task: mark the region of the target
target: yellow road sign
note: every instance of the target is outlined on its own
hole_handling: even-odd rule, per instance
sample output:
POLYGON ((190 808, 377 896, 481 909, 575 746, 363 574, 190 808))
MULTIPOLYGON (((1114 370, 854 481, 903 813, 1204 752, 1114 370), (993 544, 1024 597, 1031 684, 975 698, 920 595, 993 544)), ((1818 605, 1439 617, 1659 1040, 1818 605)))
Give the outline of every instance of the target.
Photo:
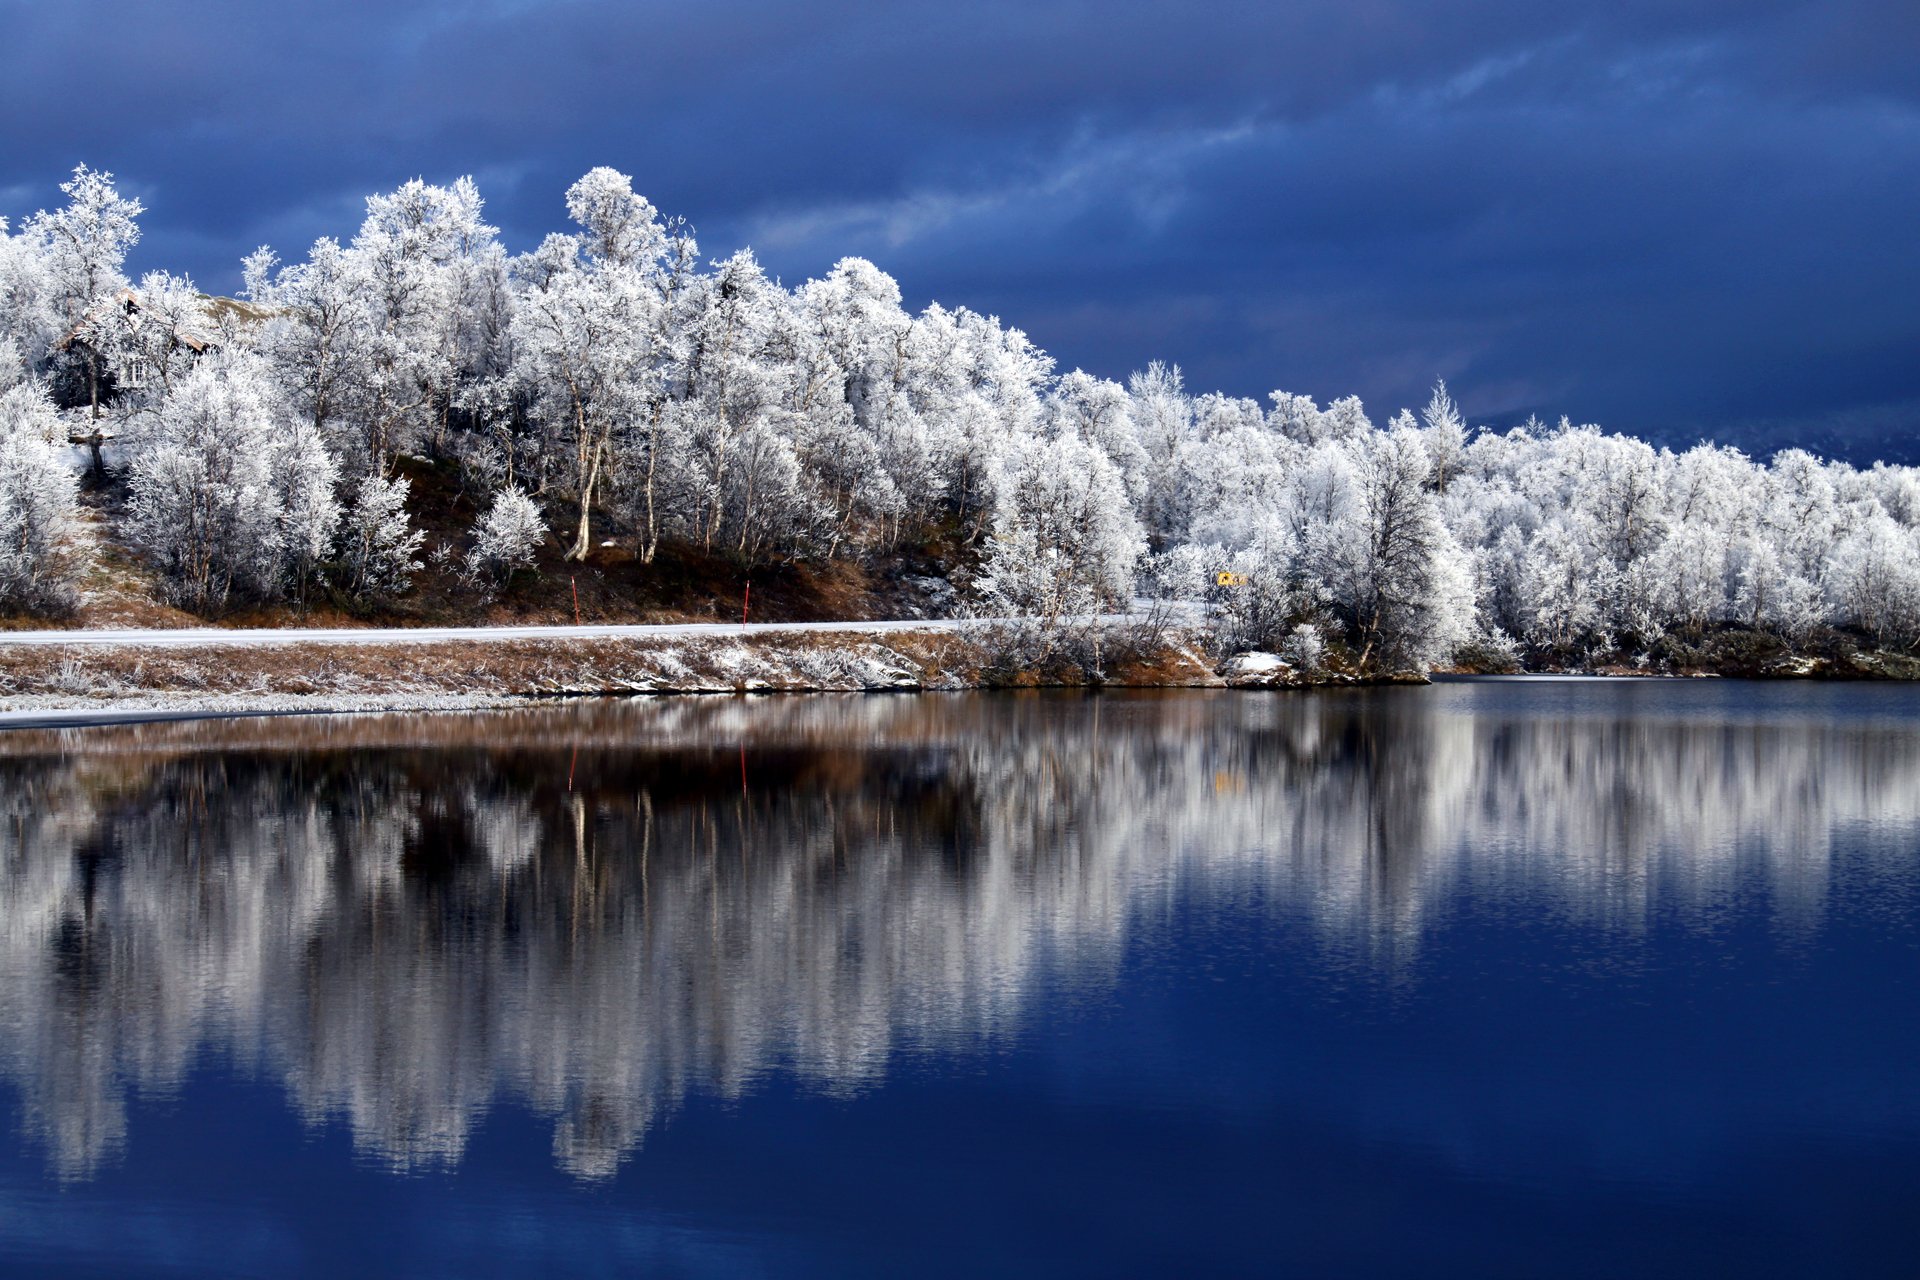
POLYGON ((1216 574, 1216 585, 1223 587, 1239 587, 1245 585, 1246 579, 1244 574, 1226 571, 1221 571, 1216 574))

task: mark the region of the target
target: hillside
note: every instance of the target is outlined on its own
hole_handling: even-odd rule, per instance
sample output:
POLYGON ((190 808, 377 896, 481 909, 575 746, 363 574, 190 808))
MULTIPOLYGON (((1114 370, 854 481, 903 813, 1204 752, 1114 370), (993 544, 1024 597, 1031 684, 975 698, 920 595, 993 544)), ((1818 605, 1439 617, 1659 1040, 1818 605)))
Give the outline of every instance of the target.
POLYGON ((665 542, 650 565, 626 548, 619 525, 603 525, 604 542, 582 561, 568 561, 557 538, 542 539, 531 559, 496 590, 479 591, 461 564, 478 511, 451 466, 411 457, 400 459, 395 470, 410 483, 409 518, 425 535, 420 568, 405 595, 358 602, 338 591, 317 590, 306 600, 244 601, 196 612, 168 603, 164 577, 126 534, 127 498, 123 474, 111 469, 106 481, 81 486, 74 539, 86 566, 71 608, 0 613, 0 629, 31 629, 54 625, 85 628, 460 626, 586 622, 631 623, 739 621, 746 606, 753 621, 788 622, 945 617, 956 600, 945 575, 969 558, 948 541, 911 544, 873 565, 840 558, 822 565, 793 562, 747 566, 678 542, 665 542))
POLYGON ((934 304, 909 314, 898 281, 859 257, 794 286, 769 276, 749 250, 706 259, 685 222, 662 214, 613 169, 592 169, 564 193, 573 228, 515 256, 501 243, 474 182, 412 183, 370 199, 358 233, 284 262, 267 249, 246 258, 246 303, 214 300, 167 272, 120 275, 143 208, 84 165, 63 188, 69 204, 0 241, 0 607, 14 619, 272 626, 295 619, 343 625, 915 617, 969 610, 1057 631, 1062 620, 1126 610, 1142 594, 1207 610, 1217 653, 1273 652, 1294 672, 1338 671, 1369 679, 1434 669, 1851 672, 1855 653, 1885 653, 1890 670, 1920 649, 1920 471, 1853 466, 1790 447, 1765 460, 1704 443, 1678 451, 1567 419, 1477 429, 1443 383, 1423 407, 1376 420, 1359 400, 1274 391, 1263 401, 1189 390, 1179 369, 1151 361, 1123 383, 1068 370, 1002 318, 934 304), (69 441, 93 464, 76 486, 69 441))

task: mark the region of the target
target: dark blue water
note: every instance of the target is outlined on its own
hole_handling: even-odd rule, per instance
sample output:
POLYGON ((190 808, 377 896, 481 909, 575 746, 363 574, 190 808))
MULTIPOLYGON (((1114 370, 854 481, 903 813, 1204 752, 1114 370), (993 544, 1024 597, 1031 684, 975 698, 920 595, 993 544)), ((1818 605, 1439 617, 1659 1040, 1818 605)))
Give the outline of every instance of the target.
POLYGON ((1236 1275, 1684 1276, 1914 1275, 1920 1260, 1920 693, 1905 688, 1684 682, 1484 683, 1318 696, 1204 693, 681 700, 564 706, 499 715, 184 724, 0 737, 0 1271, 7 1275, 1236 1275))

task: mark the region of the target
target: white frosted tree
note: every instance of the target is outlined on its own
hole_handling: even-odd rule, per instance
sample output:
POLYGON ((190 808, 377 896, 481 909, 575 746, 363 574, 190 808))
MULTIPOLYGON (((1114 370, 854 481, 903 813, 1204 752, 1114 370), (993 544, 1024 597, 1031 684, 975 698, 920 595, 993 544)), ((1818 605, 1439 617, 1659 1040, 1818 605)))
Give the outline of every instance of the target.
POLYGON ((405 505, 411 483, 403 477, 390 478, 370 471, 361 478, 353 500, 339 530, 347 590, 357 599, 368 601, 403 594, 410 588, 413 575, 423 567, 417 557, 425 535, 412 527, 405 505))
POLYGON ((1435 383, 1429 402, 1421 412, 1421 434, 1430 462, 1430 482, 1438 491, 1445 492, 1450 482, 1464 464, 1466 453, 1466 423, 1443 381, 1435 383))
POLYGON ((742 252, 719 264, 714 276, 703 281, 691 308, 682 384, 688 434, 689 532, 705 550, 723 550, 740 540, 766 490, 755 483, 760 468, 778 464, 778 450, 769 439, 768 417, 780 408, 785 371, 774 362, 772 340, 782 329, 780 313, 785 297, 750 254, 742 252))
POLYGON ((309 588, 320 578, 323 565, 331 553, 342 516, 337 490, 340 467, 319 430, 303 417, 284 420, 269 450, 269 474, 275 503, 276 547, 281 585, 293 593, 304 609, 309 588))
POLYGON ((278 427, 272 390, 257 359, 233 357, 201 362, 183 377, 136 444, 128 479, 132 534, 161 572, 169 596, 187 608, 219 610, 236 594, 264 598, 277 590, 282 533, 273 478, 273 456, 278 427))
POLYGON ((1350 437, 1356 446, 1356 494, 1337 547, 1330 584, 1332 600, 1352 631, 1361 666, 1424 665, 1458 635, 1462 581, 1456 566, 1446 562, 1459 551, 1440 524, 1433 498, 1425 489, 1430 463, 1418 431, 1404 427, 1395 431, 1350 437))
POLYGON ((1183 446, 1193 435, 1193 403, 1185 390, 1180 366, 1155 361, 1143 372, 1132 374, 1127 385, 1131 403, 1129 417, 1145 459, 1141 489, 1140 511, 1149 537, 1160 547, 1170 542, 1192 514, 1185 504, 1186 493, 1182 481, 1183 446))
POLYGON ((355 415, 364 453, 358 464, 383 472, 395 452, 424 437, 431 421, 437 347, 443 318, 450 301, 442 268, 451 251, 451 230, 445 217, 445 191, 416 178, 389 194, 368 197, 366 218, 347 252, 350 285, 363 301, 366 330, 357 357, 363 364, 365 393, 355 415))
POLYGON ((864 257, 842 258, 824 278, 806 282, 795 296, 796 322, 811 339, 801 410, 823 412, 836 423, 843 404, 852 430, 867 437, 855 450, 876 459, 875 477, 861 496, 878 541, 892 543, 910 515, 929 508, 941 491, 940 459, 929 437, 929 425, 907 383, 916 376, 916 340, 926 339, 902 308, 899 284, 864 257))
POLYGON ((306 260, 273 273, 275 258, 264 246, 245 261, 248 300, 269 310, 271 317, 255 339, 295 413, 317 429, 363 445, 365 439, 359 423, 370 410, 374 321, 355 260, 332 237, 316 240, 306 260))
POLYGON ((41 612, 59 611, 74 603, 74 588, 81 561, 75 546, 77 515, 75 478, 55 443, 64 435, 57 415, 40 386, 22 383, 0 392, 0 608, 41 612))
POLYGON ((1098 448, 1118 469, 1126 486, 1129 502, 1144 504, 1151 461, 1138 436, 1132 417, 1133 401, 1121 385, 1076 370, 1059 379, 1048 402, 1052 435, 1074 436, 1098 448))
MULTIPOLYGON (((513 315, 514 373, 529 393, 531 414, 561 460, 562 487, 578 505, 579 515, 567 559, 582 560, 592 549, 591 517, 605 477, 619 468, 623 431, 641 430, 651 448, 659 447, 665 403, 661 385, 671 348, 665 340, 665 317, 670 311, 674 240, 651 204, 633 192, 626 176, 605 168, 592 170, 567 192, 567 207, 581 229, 574 235, 552 235, 535 251, 514 263, 521 296, 513 315)), ((644 478, 654 480, 658 460, 649 458, 644 478)))
POLYGON ((1126 606, 1132 593, 1136 566, 1145 549, 1144 537, 1129 505, 1120 471, 1099 448, 1072 434, 1050 442, 1029 436, 1011 442, 998 468, 995 522, 978 589, 989 607, 1054 624, 1067 617, 1126 606))
POLYGON ((52 278, 41 238, 26 232, 9 235, 7 219, 0 218, 0 352, 4 352, 4 368, 0 368, 0 386, 9 385, 43 366, 50 346, 60 335, 52 278))
POLYGON ((82 392, 92 417, 99 417, 107 390, 108 360, 116 321, 111 306, 128 283, 122 271, 126 255, 141 237, 137 221, 144 208, 140 201, 120 196, 111 173, 92 170, 82 163, 61 187, 69 202, 58 211, 36 213, 23 228, 25 235, 39 242, 47 276, 49 295, 68 347, 77 360, 82 392))
POLYGON ((1831 592, 1845 620, 1865 631, 1878 642, 1909 648, 1920 642, 1920 539, 1883 513, 1875 512, 1837 546, 1834 553, 1831 592))

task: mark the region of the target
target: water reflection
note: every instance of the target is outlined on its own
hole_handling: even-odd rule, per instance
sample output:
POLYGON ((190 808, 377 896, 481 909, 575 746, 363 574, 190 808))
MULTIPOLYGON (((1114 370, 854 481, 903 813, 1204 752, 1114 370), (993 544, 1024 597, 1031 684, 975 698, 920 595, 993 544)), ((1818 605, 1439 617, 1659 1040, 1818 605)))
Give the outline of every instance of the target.
POLYGON ((1096 990, 1121 960, 1128 935, 1192 896, 1248 895, 1312 925, 1325 944, 1378 973, 1416 970, 1422 934, 1460 898, 1546 901, 1563 916, 1629 935, 1660 914, 1705 922, 1730 893, 1756 891, 1779 930, 1815 929, 1826 907, 1834 833, 1861 821, 1920 830, 1920 737, 1909 717, 1746 712, 1730 690, 1684 691, 1681 714, 1600 692, 1563 701, 1484 686, 1319 697, 1224 695, 692 699, 573 705, 494 715, 212 722, 0 737, 0 1052, 31 1132, 63 1178, 86 1178, 127 1144, 129 1094, 169 1091, 209 1052, 278 1083, 312 1124, 343 1118, 360 1149, 400 1170, 454 1164, 487 1109, 512 1098, 553 1117, 553 1158, 580 1178, 605 1178, 691 1090, 733 1096, 776 1068, 829 1091, 858 1090, 904 1045, 952 1051, 1017 1023, 1043 974, 1067 971, 1096 990))

